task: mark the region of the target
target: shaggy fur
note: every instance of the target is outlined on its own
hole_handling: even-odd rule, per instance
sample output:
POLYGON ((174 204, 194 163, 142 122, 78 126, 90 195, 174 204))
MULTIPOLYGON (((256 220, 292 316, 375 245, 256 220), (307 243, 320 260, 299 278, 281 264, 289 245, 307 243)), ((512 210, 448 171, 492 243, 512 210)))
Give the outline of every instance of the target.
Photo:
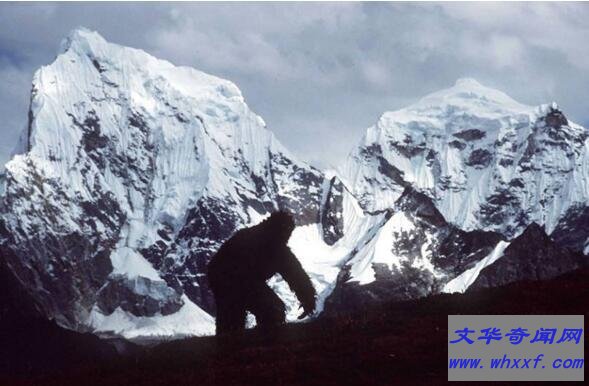
POLYGON ((310 279, 295 256, 286 245, 295 226, 291 216, 283 212, 276 212, 263 222, 253 227, 240 230, 224 243, 208 265, 208 280, 214 295, 217 309, 216 328, 218 335, 245 329, 246 310, 255 315, 257 325, 261 328, 267 328, 279 325, 285 322, 285 305, 275 293, 267 286, 266 281, 278 272, 296 295, 304 309, 301 318, 314 312, 316 294, 310 279))

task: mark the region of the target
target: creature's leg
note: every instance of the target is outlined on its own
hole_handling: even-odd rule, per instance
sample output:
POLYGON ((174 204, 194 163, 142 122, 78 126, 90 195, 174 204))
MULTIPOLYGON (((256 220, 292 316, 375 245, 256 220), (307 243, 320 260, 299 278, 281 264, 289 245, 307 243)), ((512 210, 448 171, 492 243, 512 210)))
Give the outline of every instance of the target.
POLYGON ((258 286, 250 293, 246 305, 247 309, 255 315, 257 327, 265 328, 276 326, 285 323, 285 305, 277 295, 267 285, 263 284, 263 285, 258 286))
POLYGON ((221 335, 233 332, 240 331, 245 329, 245 306, 243 301, 239 297, 221 296, 216 295, 215 298, 217 307, 216 324, 216 334, 221 335))

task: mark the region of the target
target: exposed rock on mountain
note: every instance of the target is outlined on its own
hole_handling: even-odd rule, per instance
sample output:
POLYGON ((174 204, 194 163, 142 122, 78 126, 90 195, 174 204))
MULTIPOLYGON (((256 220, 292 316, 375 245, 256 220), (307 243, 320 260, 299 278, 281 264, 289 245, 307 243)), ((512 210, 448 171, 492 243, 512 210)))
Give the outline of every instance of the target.
POLYGON ((375 126, 369 128, 360 146, 351 153, 345 168, 344 177, 363 208, 373 211, 391 208, 409 184, 429 196, 446 220, 465 230, 479 229, 498 232, 509 238, 517 236, 532 222, 545 225, 548 233, 554 231, 558 222, 569 208, 589 202, 589 146, 587 129, 569 121, 556 104, 533 107, 520 104, 503 93, 486 87, 471 79, 461 79, 451 88, 427 96, 415 104, 402 110, 384 113, 375 126))
POLYGON ((393 299, 400 300, 417 298, 440 292, 444 284, 469 268, 489 254, 502 239, 500 234, 484 231, 464 231, 448 223, 426 195, 408 187, 397 201, 394 207, 387 211, 383 219, 383 224, 378 226, 369 242, 359 246, 359 250, 353 253, 340 274, 337 287, 327 302, 326 309, 333 311, 360 308, 366 303, 377 303, 393 299))
POLYGON ((485 287, 493 287, 503 285, 521 280, 543 280, 556 277, 564 273, 581 267, 589 261, 583 255, 558 246, 545 232, 543 228, 533 222, 521 235, 514 239, 495 263, 484 268, 469 288, 469 290, 485 287))

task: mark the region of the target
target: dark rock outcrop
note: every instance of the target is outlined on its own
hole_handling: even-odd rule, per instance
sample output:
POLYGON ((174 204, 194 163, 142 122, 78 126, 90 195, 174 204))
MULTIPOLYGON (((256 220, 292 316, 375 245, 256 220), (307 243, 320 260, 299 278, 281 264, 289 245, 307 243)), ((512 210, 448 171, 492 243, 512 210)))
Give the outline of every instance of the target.
POLYGON ((560 246, 549 237, 541 226, 531 223, 521 235, 514 239, 504 252, 503 256, 494 263, 484 268, 468 290, 474 290, 484 287, 495 287, 522 280, 543 280, 552 278, 580 267, 586 263, 587 259, 580 254, 560 246))
POLYGON ((100 290, 97 296, 97 304, 101 311, 106 314, 111 314, 115 309, 119 307, 123 310, 131 313, 136 316, 153 316, 157 314, 166 315, 172 314, 180 309, 184 303, 181 298, 181 294, 169 287, 162 281, 153 281, 144 277, 129 278, 119 275, 110 278, 109 282, 100 290))
MULTIPOLYGON (((11 377, 24 376, 28 377, 51 373, 56 374, 66 370, 70 371, 107 361, 114 361, 119 358, 116 348, 89 333, 83 334, 67 330, 60 327, 53 321, 46 319, 39 303, 31 296, 20 282, 14 275, 4 256, 0 252, 0 379, 4 382, 11 377)), ((124 346, 131 348, 131 343, 124 346)), ((3 384, 12 384, 8 382, 3 384)))
POLYGON ((328 313, 349 310, 360 309, 368 304, 375 304, 393 300, 415 299, 440 292, 445 283, 458 275, 488 254, 502 238, 498 233, 477 230, 471 231, 464 231, 448 223, 437 209, 430 198, 424 194, 408 187, 396 203, 394 210, 389 213, 389 217, 401 212, 413 224, 414 229, 393 234, 393 242, 390 246, 392 254, 403 259, 399 267, 392 265, 391 269, 387 264, 373 263, 374 281, 363 285, 350 279, 350 266, 346 264, 339 276, 335 290, 326 302, 325 309, 328 313), (415 263, 422 257, 426 252, 429 256, 437 275, 426 269, 416 267, 415 263))
POLYGON ((344 186, 340 180, 336 176, 330 179, 325 198, 321 212, 321 223, 323 235, 323 239, 328 245, 332 245, 340 239, 343 235, 344 227, 343 204, 344 186))
POLYGON ((589 206, 580 204, 570 208, 562 217, 554 230, 550 236, 559 246, 567 248, 579 253, 585 253, 585 251, 589 251, 589 206))

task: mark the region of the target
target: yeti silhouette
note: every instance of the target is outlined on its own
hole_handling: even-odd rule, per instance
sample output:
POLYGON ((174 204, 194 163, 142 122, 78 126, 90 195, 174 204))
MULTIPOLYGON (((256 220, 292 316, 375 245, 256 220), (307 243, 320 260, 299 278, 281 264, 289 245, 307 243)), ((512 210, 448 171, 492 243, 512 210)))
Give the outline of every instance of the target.
POLYGON ((295 226, 292 217, 284 212, 275 212, 267 219, 255 226, 240 230, 224 243, 208 264, 208 280, 215 298, 217 311, 216 316, 216 329, 217 335, 244 330, 246 313, 248 311, 255 315, 257 327, 265 329, 277 326, 285 322, 285 305, 265 282, 275 274, 279 273, 297 297, 304 311, 299 317, 299 320, 314 312, 316 293, 310 279, 295 256, 288 247, 287 243, 295 226))

